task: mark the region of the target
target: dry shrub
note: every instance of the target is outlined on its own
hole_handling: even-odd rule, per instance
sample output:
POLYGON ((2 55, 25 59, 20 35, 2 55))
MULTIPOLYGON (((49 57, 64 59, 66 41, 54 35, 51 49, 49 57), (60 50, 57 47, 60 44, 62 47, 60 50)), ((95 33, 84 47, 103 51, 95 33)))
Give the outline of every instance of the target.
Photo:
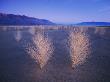
MULTIPOLYGON (((86 31, 82 30, 82 27, 81 29, 79 28, 75 28, 74 31, 73 30, 70 34, 70 40, 69 38, 70 42, 70 54, 72 61, 72 67, 78 66, 79 65, 85 62, 86 61, 86 57, 87 59, 90 52, 90 43, 88 33, 87 35, 86 31)), ((84 27, 83 29, 85 29, 84 27)))
POLYGON ((21 40, 22 36, 20 31, 18 29, 15 35, 15 40, 18 42, 21 40))
POLYGON ((38 34, 33 37, 33 41, 35 48, 33 46, 29 46, 27 50, 29 54, 33 59, 37 61, 37 62, 40 66, 40 68, 43 68, 45 66, 52 55, 53 51, 53 48, 52 43, 48 37, 44 37, 44 35, 40 33, 36 33, 38 34))
POLYGON ((31 27, 30 29, 29 27, 29 34, 30 32, 33 36, 34 35, 36 31, 35 27, 31 27))
POLYGON ((103 35, 107 32, 106 31, 104 27, 99 28, 98 26, 96 29, 95 27, 95 34, 103 35))

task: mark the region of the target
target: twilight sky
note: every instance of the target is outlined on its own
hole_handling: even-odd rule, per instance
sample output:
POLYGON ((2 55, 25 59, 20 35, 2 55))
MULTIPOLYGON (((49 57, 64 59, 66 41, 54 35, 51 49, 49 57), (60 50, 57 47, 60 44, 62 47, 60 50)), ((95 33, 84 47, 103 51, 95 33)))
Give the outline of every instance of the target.
POLYGON ((17 14, 30 16, 43 19, 47 19, 57 23, 72 23, 76 22, 93 21, 97 21, 110 22, 110 0, 0 0, 0 12, 12 14, 17 14))

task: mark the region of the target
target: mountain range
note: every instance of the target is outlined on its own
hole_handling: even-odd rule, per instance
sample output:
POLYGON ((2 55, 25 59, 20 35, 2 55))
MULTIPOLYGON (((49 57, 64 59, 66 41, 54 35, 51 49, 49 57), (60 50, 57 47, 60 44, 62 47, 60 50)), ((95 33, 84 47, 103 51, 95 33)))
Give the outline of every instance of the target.
MULTIPOLYGON (((57 24, 50 21, 51 20, 42 19, 31 17, 26 16, 24 15, 20 15, 8 14, 0 13, 0 25, 55 25, 57 24)), ((110 22, 82 22, 80 23, 74 24, 72 25, 83 26, 110 26, 110 22)))
POLYGON ((48 20, 44 19, 40 19, 32 17, 29 17, 24 15, 20 15, 8 14, 0 13, 0 25, 52 25, 56 24, 48 20))
POLYGON ((110 26, 110 22, 83 22, 79 23, 75 24, 75 25, 82 26, 110 26))

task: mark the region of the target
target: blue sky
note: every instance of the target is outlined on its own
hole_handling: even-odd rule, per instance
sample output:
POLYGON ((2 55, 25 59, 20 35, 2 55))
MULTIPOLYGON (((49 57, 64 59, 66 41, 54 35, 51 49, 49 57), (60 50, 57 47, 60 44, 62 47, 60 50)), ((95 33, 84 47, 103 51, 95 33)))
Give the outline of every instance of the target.
POLYGON ((17 14, 30 16, 38 18, 51 20, 51 21, 59 23, 72 23, 76 22, 93 21, 97 21, 110 22, 110 0, 0 0, 0 12, 6 13, 17 14))

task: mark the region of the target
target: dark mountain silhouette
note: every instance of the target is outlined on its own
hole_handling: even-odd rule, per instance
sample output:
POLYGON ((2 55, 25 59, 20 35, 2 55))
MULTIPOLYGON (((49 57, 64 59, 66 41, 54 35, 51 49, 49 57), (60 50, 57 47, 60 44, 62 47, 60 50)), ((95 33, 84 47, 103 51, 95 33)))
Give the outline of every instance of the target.
POLYGON ((79 23, 75 24, 75 25, 84 26, 110 26, 110 22, 83 22, 79 23))
POLYGON ((54 23, 48 20, 35 18, 33 17, 29 17, 24 15, 20 15, 8 14, 0 13, 0 25, 53 25, 54 23))

